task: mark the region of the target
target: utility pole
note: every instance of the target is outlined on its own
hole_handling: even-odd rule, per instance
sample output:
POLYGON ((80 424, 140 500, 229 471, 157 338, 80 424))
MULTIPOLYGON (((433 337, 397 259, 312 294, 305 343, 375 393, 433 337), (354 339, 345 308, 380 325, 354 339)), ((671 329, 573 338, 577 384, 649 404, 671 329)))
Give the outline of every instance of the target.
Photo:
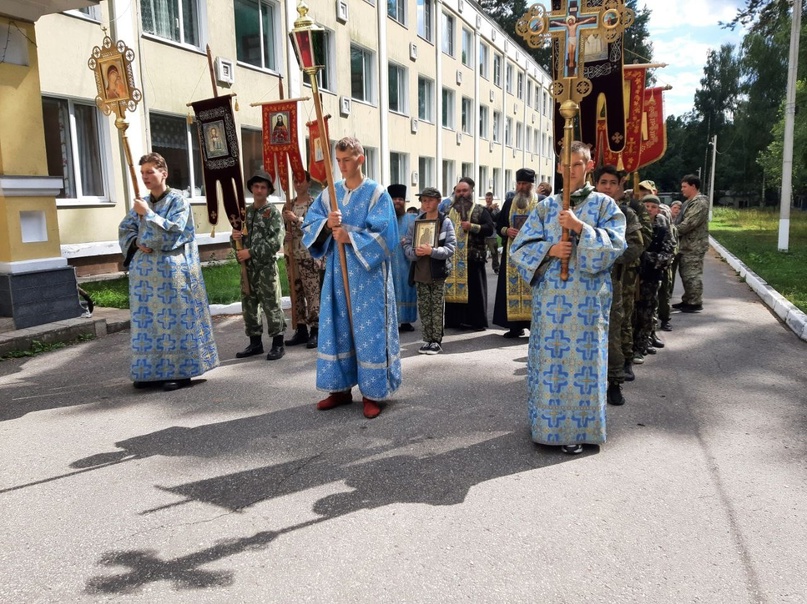
POLYGON ((710 176, 710 184, 709 189, 710 193, 709 198, 709 208, 708 221, 711 222, 713 217, 714 197, 715 190, 714 189, 716 166, 716 151, 717 135, 713 135, 711 143, 712 147, 711 169, 710 176))
POLYGON ((789 242, 790 210, 792 196, 792 180, 793 158, 794 132, 796 104, 796 84, 798 64, 799 37, 801 28, 801 0, 794 0, 793 3, 787 86, 785 108, 785 123, 783 149, 782 189, 780 201, 780 214, 778 244, 778 251, 783 252, 788 252, 789 242))

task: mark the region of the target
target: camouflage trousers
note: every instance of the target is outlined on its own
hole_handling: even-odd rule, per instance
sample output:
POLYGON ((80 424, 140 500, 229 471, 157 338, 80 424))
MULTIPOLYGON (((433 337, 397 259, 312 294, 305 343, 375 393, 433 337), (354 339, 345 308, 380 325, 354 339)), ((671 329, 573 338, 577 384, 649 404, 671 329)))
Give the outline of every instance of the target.
POLYGON ((662 280, 659 287, 658 296, 658 309, 657 316, 660 321, 669 321, 671 317, 671 302, 673 290, 672 285, 674 281, 673 267, 670 267, 663 271, 662 280))
POLYGON ((498 237, 494 237, 492 238, 487 238, 486 243, 487 249, 490 251, 492 263, 492 268, 494 271, 498 271, 500 266, 499 254, 498 249, 498 237))
POLYGON ((245 332, 248 337, 261 336, 263 332, 262 315, 266 318, 267 326, 267 332, 270 337, 281 334, 285 331, 285 317, 281 307, 281 288, 277 268, 275 264, 257 269, 250 268, 248 261, 247 271, 250 288, 249 296, 242 294, 242 313, 245 325, 245 332))
POLYGON ((702 283, 704 258, 706 251, 701 252, 681 252, 678 267, 684 290, 682 297, 682 302, 693 305, 698 305, 702 304, 703 287, 702 283))
POLYGON ((622 352, 626 360, 633 359, 634 341, 634 333, 633 328, 635 301, 638 288, 638 268, 627 268, 624 273, 622 284, 622 305, 623 315, 621 325, 621 334, 622 352))
MULTIPOLYGON (((293 285, 295 294, 296 310, 296 316, 298 324, 305 324, 310 327, 318 327, 318 322, 320 303, 321 286, 324 275, 324 270, 321 263, 309 257, 304 259, 296 259, 295 264, 296 273, 293 285)), ((288 268, 289 264, 286 257, 287 274, 289 274, 288 268)))
POLYGON ((613 280, 613 296, 609 319, 608 367, 608 380, 609 384, 615 383, 620 384, 624 382, 624 371, 625 357, 622 350, 621 340, 622 334, 623 309, 622 298, 622 285, 620 281, 613 280))
POLYGON ((438 280, 431 283, 416 283, 418 310, 422 326, 423 340, 427 343, 434 342, 441 343, 443 336, 445 285, 445 280, 438 280))
POLYGON ((636 303, 636 319, 634 339, 634 349, 639 352, 643 352, 649 343, 650 337, 655 329, 655 313, 658 302, 659 280, 641 280, 639 291, 640 292, 639 299, 636 303))

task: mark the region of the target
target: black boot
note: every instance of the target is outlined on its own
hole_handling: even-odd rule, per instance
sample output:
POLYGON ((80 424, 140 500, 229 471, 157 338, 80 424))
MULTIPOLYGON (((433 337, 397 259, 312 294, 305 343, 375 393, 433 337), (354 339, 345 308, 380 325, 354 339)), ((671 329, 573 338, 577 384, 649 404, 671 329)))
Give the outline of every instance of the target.
POLYGON ((266 360, 277 360, 281 358, 285 355, 284 341, 283 339, 284 337, 282 333, 273 337, 272 347, 267 355, 266 360))
POLYGON ((285 341, 285 345, 290 346, 307 343, 309 340, 309 335, 307 327, 305 324, 298 324, 296 331, 293 337, 285 341))
POLYGON ((655 348, 659 349, 664 348, 665 345, 664 342, 659 339, 655 332, 652 332, 651 335, 650 340, 650 344, 655 348))
POLYGON ((610 383, 607 390, 607 403, 616 406, 620 406, 625 404, 625 400, 622 393, 621 385, 617 383, 610 383))
POLYGON ((318 347, 318 327, 312 327, 311 329, 310 336, 306 345, 306 348, 313 349, 318 347))
POLYGON ((625 381, 635 381, 635 375, 632 368, 632 364, 630 361, 626 361, 624 367, 625 381))
POLYGON ((236 358, 243 358, 261 354, 265 351, 262 344, 262 336, 250 336, 250 344, 242 351, 235 354, 236 358))

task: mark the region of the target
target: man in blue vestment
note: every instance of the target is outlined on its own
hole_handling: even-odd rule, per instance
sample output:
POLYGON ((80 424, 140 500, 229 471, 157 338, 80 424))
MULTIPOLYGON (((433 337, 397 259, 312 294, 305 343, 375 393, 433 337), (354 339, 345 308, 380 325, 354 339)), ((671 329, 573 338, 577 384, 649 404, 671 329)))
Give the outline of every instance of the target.
POLYGON ((319 410, 327 410, 352 402, 351 388, 357 384, 363 396, 363 411, 366 418, 375 418, 382 412, 378 401, 389 398, 401 384, 401 367, 395 294, 393 284, 391 255, 399 241, 396 216, 391 197, 382 186, 362 174, 365 157, 363 147, 357 139, 347 136, 336 143, 336 160, 344 180, 334 183, 337 209, 333 212, 328 189, 324 190, 311 205, 303 225, 303 242, 309 249, 313 258, 324 258, 326 266, 321 298, 317 376, 317 389, 330 394, 316 405, 319 410), (349 288, 346 292, 338 243, 344 247, 349 288))
POLYGON ((168 392, 189 385, 191 378, 202 374, 218 365, 219 361, 213 334, 206 291, 201 270, 192 213, 188 200, 167 186, 168 169, 164 158, 155 152, 142 157, 140 163, 142 181, 151 194, 135 200, 132 209, 119 225, 119 242, 126 259, 124 266, 128 268, 131 317, 131 338, 132 354, 131 375, 135 388, 160 386, 168 392))
POLYGON ((386 188, 393 202, 397 219, 398 232, 401 239, 399 244, 395 246, 393 256, 393 276, 399 326, 399 331, 404 332, 414 331, 413 323, 417 320, 417 292, 415 287, 409 284, 410 260, 405 256, 403 242, 410 225, 414 223, 417 216, 406 212, 406 185, 394 184, 386 188))
POLYGON ((571 208, 563 211, 561 196, 549 197, 539 202, 511 245, 509 259, 533 289, 533 307, 528 360, 528 407, 532 439, 540 444, 561 446, 563 451, 570 454, 582 453, 584 443, 600 444, 606 441, 605 415, 607 384, 608 321, 612 297, 610 268, 625 249, 625 217, 612 198, 595 191, 586 181, 586 174, 593 166, 588 146, 576 141, 571 145, 571 208), (564 281, 561 277, 561 259, 568 259, 568 278, 564 281), (570 230, 570 241, 561 242, 562 227, 570 230))

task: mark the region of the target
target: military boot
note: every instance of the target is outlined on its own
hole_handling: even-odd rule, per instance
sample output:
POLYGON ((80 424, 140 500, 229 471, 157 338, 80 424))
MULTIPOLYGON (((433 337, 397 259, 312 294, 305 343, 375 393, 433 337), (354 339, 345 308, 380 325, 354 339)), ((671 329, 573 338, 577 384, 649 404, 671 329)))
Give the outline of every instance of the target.
POLYGON ((622 394, 622 389, 620 384, 616 383, 610 383, 607 390, 607 403, 616 406, 620 406, 625 404, 625 400, 622 394))
POLYGON ((624 367, 625 381, 635 381, 635 375, 632 368, 632 364, 630 361, 626 361, 624 367))
POLYGON ((277 360, 281 358, 285 355, 284 340, 283 334, 280 334, 273 337, 272 347, 267 355, 266 360, 277 360))
POLYGON ((306 345, 306 348, 313 349, 318 347, 318 327, 312 327, 311 329, 310 336, 306 345))
POLYGON ((307 343, 309 340, 309 335, 307 327, 305 324, 298 324, 296 331, 293 337, 285 341, 285 345, 290 346, 307 343))
POLYGON ((259 336, 250 336, 250 344, 242 351, 235 354, 236 358, 244 358, 264 353, 264 349, 262 343, 262 338, 259 334, 259 336))

